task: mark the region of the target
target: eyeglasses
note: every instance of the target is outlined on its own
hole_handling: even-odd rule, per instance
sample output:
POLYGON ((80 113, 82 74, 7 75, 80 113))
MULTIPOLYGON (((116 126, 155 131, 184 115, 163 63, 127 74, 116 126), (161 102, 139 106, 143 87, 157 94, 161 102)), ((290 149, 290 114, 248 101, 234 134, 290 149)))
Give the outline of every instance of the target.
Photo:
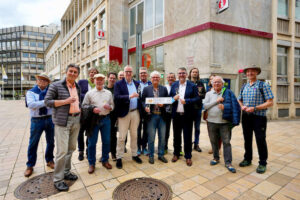
POLYGON ((132 71, 125 71, 125 73, 132 73, 132 71))

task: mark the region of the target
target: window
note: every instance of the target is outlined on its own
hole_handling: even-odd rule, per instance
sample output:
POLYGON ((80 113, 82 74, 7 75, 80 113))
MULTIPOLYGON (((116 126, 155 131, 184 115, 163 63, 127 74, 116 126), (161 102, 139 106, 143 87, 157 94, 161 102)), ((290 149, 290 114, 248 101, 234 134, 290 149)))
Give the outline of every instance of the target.
POLYGON ((143 25, 142 26, 143 28, 144 24, 143 22, 144 20, 144 4, 143 2, 141 3, 137 6, 137 24, 143 25))
POLYGON ((287 83, 288 79, 287 81, 287 48, 285 47, 277 47, 277 81, 280 83, 287 83))
POLYGON ((4 42, 2 42, 2 50, 6 50, 6 43, 4 42))
POLYGON ((22 46, 29 46, 29 42, 25 40, 22 41, 22 46))
POLYGON ((130 36, 134 35, 136 31, 135 29, 136 27, 136 8, 134 7, 135 8, 131 8, 130 11, 130 36))
POLYGON ((45 42, 44 45, 44 49, 46 49, 49 44, 49 42, 45 42))
POLYGON ((278 0, 278 16, 281 17, 288 18, 288 0, 278 0))
POLYGON ((105 31, 106 29, 106 24, 105 19, 106 17, 105 12, 103 12, 100 14, 100 18, 101 22, 100 28, 105 31))
POLYGON ((164 50, 163 46, 159 46, 155 48, 155 52, 156 64, 156 68, 162 68, 163 71, 164 59, 164 50))
POLYGON ((295 49, 295 66, 294 77, 295 75, 294 79, 294 82, 300 83, 300 49, 295 49))
MULTIPOLYGON (((73 41, 73 52, 76 52, 76 38, 74 38, 73 41)), ((75 55, 74 54, 74 56, 75 56, 75 55)))
POLYGON ((39 48, 43 48, 43 43, 42 42, 38 42, 38 46, 39 48))
POLYGON ((81 45, 82 43, 84 47, 85 39, 85 30, 82 30, 81 33, 81 45))
POLYGON ((105 56, 103 56, 99 58, 99 62, 101 63, 105 63, 105 56))
POLYGON ((155 0, 155 25, 158 25, 162 24, 163 20, 163 0, 155 0))
POLYGON ((23 56, 25 58, 29 58, 29 53, 25 53, 24 51, 23 56))
POLYGON ((36 42, 32 41, 30 41, 30 47, 36 47, 36 42))
POLYGON ((90 26, 88 26, 87 29, 87 42, 89 46, 90 44, 90 33, 91 35, 90 30, 90 26))
POLYGON ((16 47, 19 48, 20 48, 20 41, 18 39, 16 42, 16 47))
POLYGON ((44 70, 44 65, 40 64, 36 65, 38 66, 38 70, 44 70))
POLYGON ((296 2, 295 14, 295 18, 299 20, 300 20, 300 0, 296 0, 295 4, 296 2))
POLYGON ((32 70, 36 70, 36 64, 30 64, 30 69, 32 70))
POLYGON ((24 69, 28 69, 29 68, 29 64, 25 63, 21 65, 23 65, 22 69, 23 68, 24 69))
POLYGON ((35 81, 36 80, 35 76, 31 75, 30 78, 31 81, 35 81))
POLYGON ((9 42, 11 41, 7 42, 7 48, 10 48, 11 46, 11 42, 9 42))
POLYGON ((16 47, 16 41, 12 41, 12 47, 16 47))
POLYGON ((153 27, 153 0, 146 0, 145 3, 145 30, 149 29, 153 27))
POLYGON ((94 19, 93 24, 93 31, 94 35, 93 40, 95 41, 97 38, 97 30, 98 24, 97 26, 98 20, 96 19, 94 19))
POLYGON ((36 58, 36 54, 32 53, 30 53, 30 58, 36 58))
POLYGON ((78 34, 77 37, 77 47, 79 50, 80 46, 80 34, 78 34))

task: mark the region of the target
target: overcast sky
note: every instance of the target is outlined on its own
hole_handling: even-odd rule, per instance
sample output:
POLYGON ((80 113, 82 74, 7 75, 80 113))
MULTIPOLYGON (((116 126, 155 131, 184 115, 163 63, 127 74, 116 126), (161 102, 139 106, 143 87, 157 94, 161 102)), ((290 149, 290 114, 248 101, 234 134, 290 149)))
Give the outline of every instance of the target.
POLYGON ((9 27, 25 25, 36 26, 47 25, 51 23, 56 23, 54 24, 60 25, 60 20, 62 16, 67 8, 71 0, 0 0, 0 28, 5 28, 9 27))

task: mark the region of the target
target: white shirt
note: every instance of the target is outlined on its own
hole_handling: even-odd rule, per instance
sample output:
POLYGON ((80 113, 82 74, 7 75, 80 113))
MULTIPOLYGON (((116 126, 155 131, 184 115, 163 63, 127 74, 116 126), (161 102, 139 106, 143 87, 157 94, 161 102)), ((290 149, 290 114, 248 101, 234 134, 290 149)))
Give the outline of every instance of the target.
POLYGON ((168 94, 169 96, 170 94, 171 86, 168 84, 166 84, 165 87, 167 88, 168 94))
POLYGON ((110 110, 104 109, 103 105, 104 106, 106 104, 110 105, 112 108, 112 109, 114 108, 114 104, 112 96, 112 93, 108 90, 103 88, 102 90, 98 90, 95 86, 95 88, 87 92, 87 93, 85 96, 83 103, 83 105, 92 105, 97 107, 100 108, 100 112, 99 115, 106 115, 110 113, 110 110))
POLYGON ((177 112, 184 112, 184 106, 181 102, 180 99, 184 99, 186 89, 186 85, 187 83, 185 80, 184 84, 180 84, 180 81, 179 84, 179 88, 178 92, 179 96, 177 110, 177 112))

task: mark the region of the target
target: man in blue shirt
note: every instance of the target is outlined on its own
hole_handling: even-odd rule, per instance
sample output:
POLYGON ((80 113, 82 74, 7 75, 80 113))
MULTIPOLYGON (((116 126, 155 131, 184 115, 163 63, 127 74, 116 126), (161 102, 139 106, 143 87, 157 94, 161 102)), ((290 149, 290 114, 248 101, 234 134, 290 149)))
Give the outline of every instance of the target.
POLYGON ((117 137, 117 160, 116 167, 120 169, 122 168, 122 160, 124 152, 125 144, 125 138, 126 140, 128 130, 130 130, 131 143, 130 148, 131 146, 132 160, 133 160, 141 165, 142 161, 137 155, 137 129, 139 124, 140 118, 139 110, 140 106, 140 101, 138 92, 139 84, 138 82, 132 79, 133 75, 133 71, 131 66, 126 66, 124 69, 125 78, 117 82, 114 87, 114 91, 115 111, 118 118, 119 133, 117 137))
POLYGON ((264 173, 266 169, 268 154, 266 139, 266 129, 267 121, 266 114, 267 108, 272 106, 274 97, 271 90, 270 86, 264 82, 257 80, 257 75, 259 75, 262 70, 258 67, 254 65, 243 70, 246 75, 248 80, 247 84, 243 86, 238 97, 239 103, 241 107, 242 111, 242 124, 244 139, 244 145, 245 149, 244 160, 238 165, 241 167, 245 167, 251 165, 252 157, 252 146, 253 132, 254 132, 256 140, 259 157, 259 165, 256 170, 257 173, 264 173))
POLYGON ((28 177, 33 173, 33 167, 35 166, 37 158, 37 151, 40 138, 43 131, 45 131, 47 144, 45 156, 46 161, 48 167, 54 169, 53 153, 54 147, 54 125, 51 118, 52 112, 51 108, 46 107, 44 103, 44 99, 46 95, 50 81, 49 77, 46 74, 36 75, 36 85, 26 93, 26 106, 30 109, 31 121, 30 136, 29 141, 29 145, 27 154, 28 160, 26 164, 27 168, 23 176, 28 177))

